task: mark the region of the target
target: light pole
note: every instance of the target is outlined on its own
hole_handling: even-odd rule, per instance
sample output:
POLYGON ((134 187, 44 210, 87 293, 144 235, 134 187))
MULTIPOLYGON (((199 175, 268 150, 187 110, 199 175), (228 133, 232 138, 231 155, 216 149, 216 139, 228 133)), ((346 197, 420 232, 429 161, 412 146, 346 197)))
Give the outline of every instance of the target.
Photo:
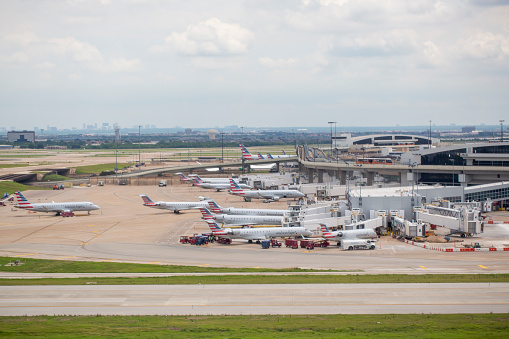
POLYGON ((431 122, 433 121, 429 120, 429 148, 430 150, 432 145, 431 136, 431 122))
POLYGON ((455 159, 450 159, 450 160, 452 163, 452 168, 453 166, 452 171, 452 186, 456 185, 455 184, 454 181, 454 167, 455 159))
MULTIPOLYGON (((337 122, 334 122, 334 136, 336 139, 337 142, 337 122)), ((337 153, 336 151, 336 163, 340 162, 339 161, 339 158, 337 153)), ((336 146, 338 145, 334 145, 335 152, 336 150, 337 152, 337 147, 336 146)))
POLYGON ((501 132, 501 142, 503 142, 503 122, 506 120, 499 120, 501 132))
POLYGON ((219 133, 221 134, 221 140, 222 148, 222 152, 221 163, 224 163, 224 148, 223 137, 225 133, 223 132, 219 133))
POLYGON ((137 126, 139 127, 139 171, 141 171, 141 125, 137 126))
POLYGON ((330 124, 330 130, 331 128, 330 137, 330 157, 332 157, 332 124, 335 122, 329 121, 328 124, 330 124))
MULTIPOLYGON (((244 157, 242 151, 242 150, 241 148, 242 170, 242 174, 246 173, 245 172, 245 167, 244 169, 245 161, 244 157)), ((243 132, 244 128, 243 126, 239 127, 241 128, 241 142, 243 145, 243 132)))

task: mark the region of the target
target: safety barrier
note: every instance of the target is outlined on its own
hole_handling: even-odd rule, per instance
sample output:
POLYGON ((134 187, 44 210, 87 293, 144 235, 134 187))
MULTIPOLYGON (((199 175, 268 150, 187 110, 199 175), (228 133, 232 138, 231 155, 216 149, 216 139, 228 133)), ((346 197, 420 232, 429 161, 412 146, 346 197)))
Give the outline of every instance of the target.
POLYGON ((505 251, 509 251, 509 247, 498 248, 494 247, 488 248, 450 248, 435 246, 423 243, 421 243, 404 239, 406 240, 402 240, 408 244, 420 247, 426 249, 445 252, 488 252, 505 251))

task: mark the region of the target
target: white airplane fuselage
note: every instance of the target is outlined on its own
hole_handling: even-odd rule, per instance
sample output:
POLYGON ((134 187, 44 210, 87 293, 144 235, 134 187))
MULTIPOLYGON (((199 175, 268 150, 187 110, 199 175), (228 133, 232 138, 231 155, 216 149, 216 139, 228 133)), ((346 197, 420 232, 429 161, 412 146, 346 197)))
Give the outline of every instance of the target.
POLYGON ((358 229, 356 230, 343 230, 331 232, 329 236, 326 236, 326 238, 334 241, 338 241, 338 242, 345 239, 369 239, 376 238, 377 236, 376 232, 372 229, 358 229))
POLYGON ((279 216, 254 215, 239 215, 221 214, 217 214, 213 216, 216 221, 231 225, 281 225, 283 221, 283 217, 279 216))
POLYGON ((289 212, 289 210, 264 209, 247 209, 230 207, 228 208, 222 208, 221 213, 231 215, 255 215, 276 216, 284 216, 284 214, 289 212))
POLYGON ((307 236, 311 236, 313 232, 311 232, 304 227, 273 227, 269 228, 254 228, 232 229, 227 228, 222 230, 227 234, 221 236, 226 238, 235 239, 258 240, 262 240, 269 239, 275 237, 307 236))
POLYGON ((38 212, 53 212, 58 213, 65 212, 86 211, 90 211, 99 209, 98 206, 90 202, 66 202, 56 203, 32 203, 24 206, 20 205, 14 206, 21 209, 25 209, 38 212))

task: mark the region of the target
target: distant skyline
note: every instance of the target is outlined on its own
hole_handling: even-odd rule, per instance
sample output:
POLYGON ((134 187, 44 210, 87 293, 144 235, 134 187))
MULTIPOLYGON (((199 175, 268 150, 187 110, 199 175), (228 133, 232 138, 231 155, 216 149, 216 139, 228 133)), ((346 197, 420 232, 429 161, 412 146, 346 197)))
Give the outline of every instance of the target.
POLYGON ((509 123, 509 0, 398 1, 392 0, 213 1, 113 0, 71 0, 65 1, 4 1, 0 3, 0 127, 28 129, 50 125, 62 129, 103 122, 118 123, 123 129, 137 125, 178 126, 201 128, 235 125, 239 126, 310 127, 327 126, 327 121, 338 121, 337 126, 379 127, 402 126, 426 126, 430 120, 437 125, 497 125, 502 118, 509 123))

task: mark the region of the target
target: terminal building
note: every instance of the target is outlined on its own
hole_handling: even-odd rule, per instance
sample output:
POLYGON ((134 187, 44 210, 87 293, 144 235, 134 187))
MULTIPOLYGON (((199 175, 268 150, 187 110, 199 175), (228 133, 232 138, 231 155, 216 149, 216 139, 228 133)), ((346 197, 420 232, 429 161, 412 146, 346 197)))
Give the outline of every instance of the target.
POLYGON ((9 131, 8 134, 8 142, 35 142, 35 131, 30 131, 24 130, 22 131, 9 131))

